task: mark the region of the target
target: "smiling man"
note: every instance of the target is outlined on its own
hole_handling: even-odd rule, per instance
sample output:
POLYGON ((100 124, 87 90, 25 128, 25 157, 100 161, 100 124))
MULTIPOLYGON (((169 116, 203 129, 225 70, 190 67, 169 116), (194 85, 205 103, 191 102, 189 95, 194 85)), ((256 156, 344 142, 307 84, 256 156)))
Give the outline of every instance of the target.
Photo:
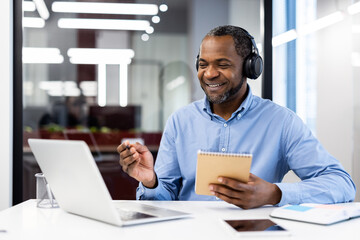
POLYGON ((155 166, 153 158, 147 147, 138 143, 130 145, 126 142, 120 145, 117 149, 120 154, 120 164, 125 172, 140 182, 137 192, 137 199, 160 200, 223 200, 245 209, 268 205, 298 204, 306 202, 321 203, 351 202, 355 195, 355 185, 338 161, 327 152, 295 113, 268 100, 265 100, 253 95, 246 78, 256 78, 261 74, 262 63, 251 35, 241 28, 233 26, 221 26, 210 31, 203 39, 197 61, 198 78, 206 96, 201 100, 192 103, 176 112, 168 119, 162 138, 155 166), (212 184, 208 186, 213 196, 197 195, 194 190, 197 158, 198 149, 214 152, 237 153, 253 153, 249 183, 244 183, 223 176, 219 178, 219 184, 212 184), (303 181, 296 183, 281 183, 284 176, 291 169, 303 181))

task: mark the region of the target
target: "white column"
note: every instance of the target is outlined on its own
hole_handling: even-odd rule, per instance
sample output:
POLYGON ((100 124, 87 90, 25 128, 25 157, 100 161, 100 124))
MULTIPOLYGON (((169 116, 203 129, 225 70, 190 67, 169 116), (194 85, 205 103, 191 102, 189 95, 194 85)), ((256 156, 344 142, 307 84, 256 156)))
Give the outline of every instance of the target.
POLYGON ((128 103, 128 64, 127 64, 124 63, 119 65, 119 105, 123 107, 126 107, 128 103))
POLYGON ((105 106, 106 104, 106 68, 106 64, 98 64, 98 87, 97 85, 98 90, 98 94, 97 99, 98 97, 98 102, 99 106, 105 106))
POLYGON ((12 129, 13 131, 12 122, 13 117, 12 108, 12 95, 13 77, 12 73, 13 67, 12 62, 13 64, 13 23, 12 19, 13 7, 13 0, 2 0, 0 3, 0 27, 2 36, 0 39, 0 69, 1 77, 0 100, 0 108, 3 116, 0 119, 0 125, 2 128, 2 132, 0 135, 0 210, 10 207, 12 203, 12 129))

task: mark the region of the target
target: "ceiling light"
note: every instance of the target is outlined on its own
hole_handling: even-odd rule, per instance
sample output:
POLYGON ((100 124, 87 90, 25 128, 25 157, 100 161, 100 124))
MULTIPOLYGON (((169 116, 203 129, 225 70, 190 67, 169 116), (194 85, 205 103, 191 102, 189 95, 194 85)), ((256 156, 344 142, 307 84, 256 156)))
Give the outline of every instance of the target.
POLYGON ((58 28, 79 29, 96 29, 119 30, 132 30, 145 31, 150 25, 149 21, 143 20, 128 20, 106 19, 88 19, 80 18, 82 19, 72 18, 60 18, 58 22, 58 28))
POLYGON ((98 90, 97 96, 98 104, 99 106, 104 107, 106 104, 107 95, 106 86, 106 64, 99 64, 98 67, 98 90))
POLYGON ((44 28, 45 24, 45 23, 44 19, 37 17, 23 17, 22 23, 24 28, 44 28))
POLYGON ((42 19, 47 20, 49 18, 50 14, 47 8, 45 2, 44 4, 44 0, 33 0, 33 1, 35 4, 38 12, 41 18, 44 18, 42 19))
POLYGON ((123 64, 119 66, 119 105, 123 107, 126 107, 128 103, 128 68, 127 70, 128 65, 123 64))
POLYGON ((155 15, 158 13, 158 9, 157 5, 153 4, 144 4, 122 3, 107 3, 85 2, 54 2, 52 5, 52 11, 56 12, 75 13, 83 13, 106 14, 115 14, 138 15, 155 15))
POLYGON ((151 34, 154 32, 154 28, 150 26, 146 29, 146 33, 151 34))
POLYGON ((41 81, 39 84, 39 88, 46 91, 51 96, 80 96, 81 91, 79 89, 74 81, 41 81))
POLYGON ((165 4, 161 4, 159 7, 160 11, 162 12, 166 12, 168 10, 168 6, 165 4))
POLYGON ((23 1, 22 4, 22 8, 24 12, 34 12, 36 9, 36 7, 33 1, 23 1))
POLYGON ((158 16, 153 16, 152 18, 152 22, 155 23, 159 23, 160 21, 160 17, 158 16))
POLYGON ((23 47, 22 54, 22 59, 23 63, 39 63, 52 64, 56 64, 63 63, 64 59, 64 57, 60 54, 60 50, 57 48, 39 48, 23 47))
POLYGON ((80 83, 80 87, 84 96, 96 96, 97 94, 97 82, 95 81, 81 81, 80 83))
POLYGON ((144 41, 148 41, 149 39, 149 35, 145 33, 141 35, 141 39, 144 41))
POLYGON ((173 90, 186 82, 186 78, 184 76, 180 76, 167 83, 166 85, 166 89, 171 91, 172 90, 173 90))
POLYGON ((283 44, 291 41, 297 38, 297 34, 295 30, 293 28, 292 30, 285 32, 276 36, 272 38, 272 43, 273 47, 276 47, 283 44))
POLYGON ((360 12, 360 2, 357 2, 357 3, 350 5, 347 9, 349 14, 353 15, 360 12))
POLYGON ((70 58, 70 62, 74 64, 129 64, 134 56, 134 51, 131 49, 110 49, 88 48, 70 48, 67 53, 70 58))
POLYGON ((301 27, 297 31, 299 35, 306 35, 319 30, 336 23, 339 22, 344 19, 344 15, 342 12, 338 11, 324 17, 318 19, 313 22, 312 22, 301 27))

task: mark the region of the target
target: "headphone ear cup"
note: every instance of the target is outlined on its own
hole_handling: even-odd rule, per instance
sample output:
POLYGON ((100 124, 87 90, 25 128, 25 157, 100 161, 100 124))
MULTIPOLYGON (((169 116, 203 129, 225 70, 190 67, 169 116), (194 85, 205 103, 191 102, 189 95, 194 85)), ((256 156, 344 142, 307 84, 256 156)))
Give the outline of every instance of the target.
POLYGON ((195 63, 196 71, 198 71, 199 65, 199 53, 196 58, 195 63))
POLYGON ((262 57, 254 53, 251 53, 246 59, 244 63, 244 71, 243 69, 244 75, 248 78, 252 79, 256 79, 261 75, 263 68, 263 62, 262 57))

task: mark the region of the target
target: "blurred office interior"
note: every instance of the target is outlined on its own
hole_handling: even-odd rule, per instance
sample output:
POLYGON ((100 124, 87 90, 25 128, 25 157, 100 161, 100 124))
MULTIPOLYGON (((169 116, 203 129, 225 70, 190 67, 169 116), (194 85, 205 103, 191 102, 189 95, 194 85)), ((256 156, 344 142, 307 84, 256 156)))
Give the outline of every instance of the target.
MULTIPOLYGON (((9 89, 3 88, 2 96, 18 102, 10 107, 10 121, 4 123, 21 135, 10 136, 13 132, 3 138, 11 137, 8 147, 15 150, 9 153, 10 159, 6 166, 10 169, 10 174, 4 175, 0 190, 7 189, 8 194, 0 204, 0 208, 35 197, 35 181, 34 174, 40 171, 27 143, 27 138, 74 139, 86 141, 92 150, 95 160, 114 199, 134 199, 137 182, 121 171, 116 147, 125 139, 144 142, 156 158, 157 152, 166 120, 173 112, 195 100, 203 98, 203 93, 198 83, 194 62, 203 36, 211 29, 220 25, 238 25, 248 30, 253 36, 265 63, 265 70, 258 80, 248 80, 254 94, 267 98, 296 112, 320 140, 326 149, 338 159, 352 176, 356 183, 360 183, 360 26, 360 1, 344 0, 221 0, 61 0, 16 0, 2 8, 9 18, 20 24, 14 24, 14 44, 8 43, 9 48, 13 46, 20 55, 9 53, 20 76, 9 77, 9 89), (7 13, 8 9, 14 10, 12 14, 7 13), (7 95, 10 88, 14 94, 7 95)), ((283 181, 299 181, 294 174, 290 173, 283 181)))

